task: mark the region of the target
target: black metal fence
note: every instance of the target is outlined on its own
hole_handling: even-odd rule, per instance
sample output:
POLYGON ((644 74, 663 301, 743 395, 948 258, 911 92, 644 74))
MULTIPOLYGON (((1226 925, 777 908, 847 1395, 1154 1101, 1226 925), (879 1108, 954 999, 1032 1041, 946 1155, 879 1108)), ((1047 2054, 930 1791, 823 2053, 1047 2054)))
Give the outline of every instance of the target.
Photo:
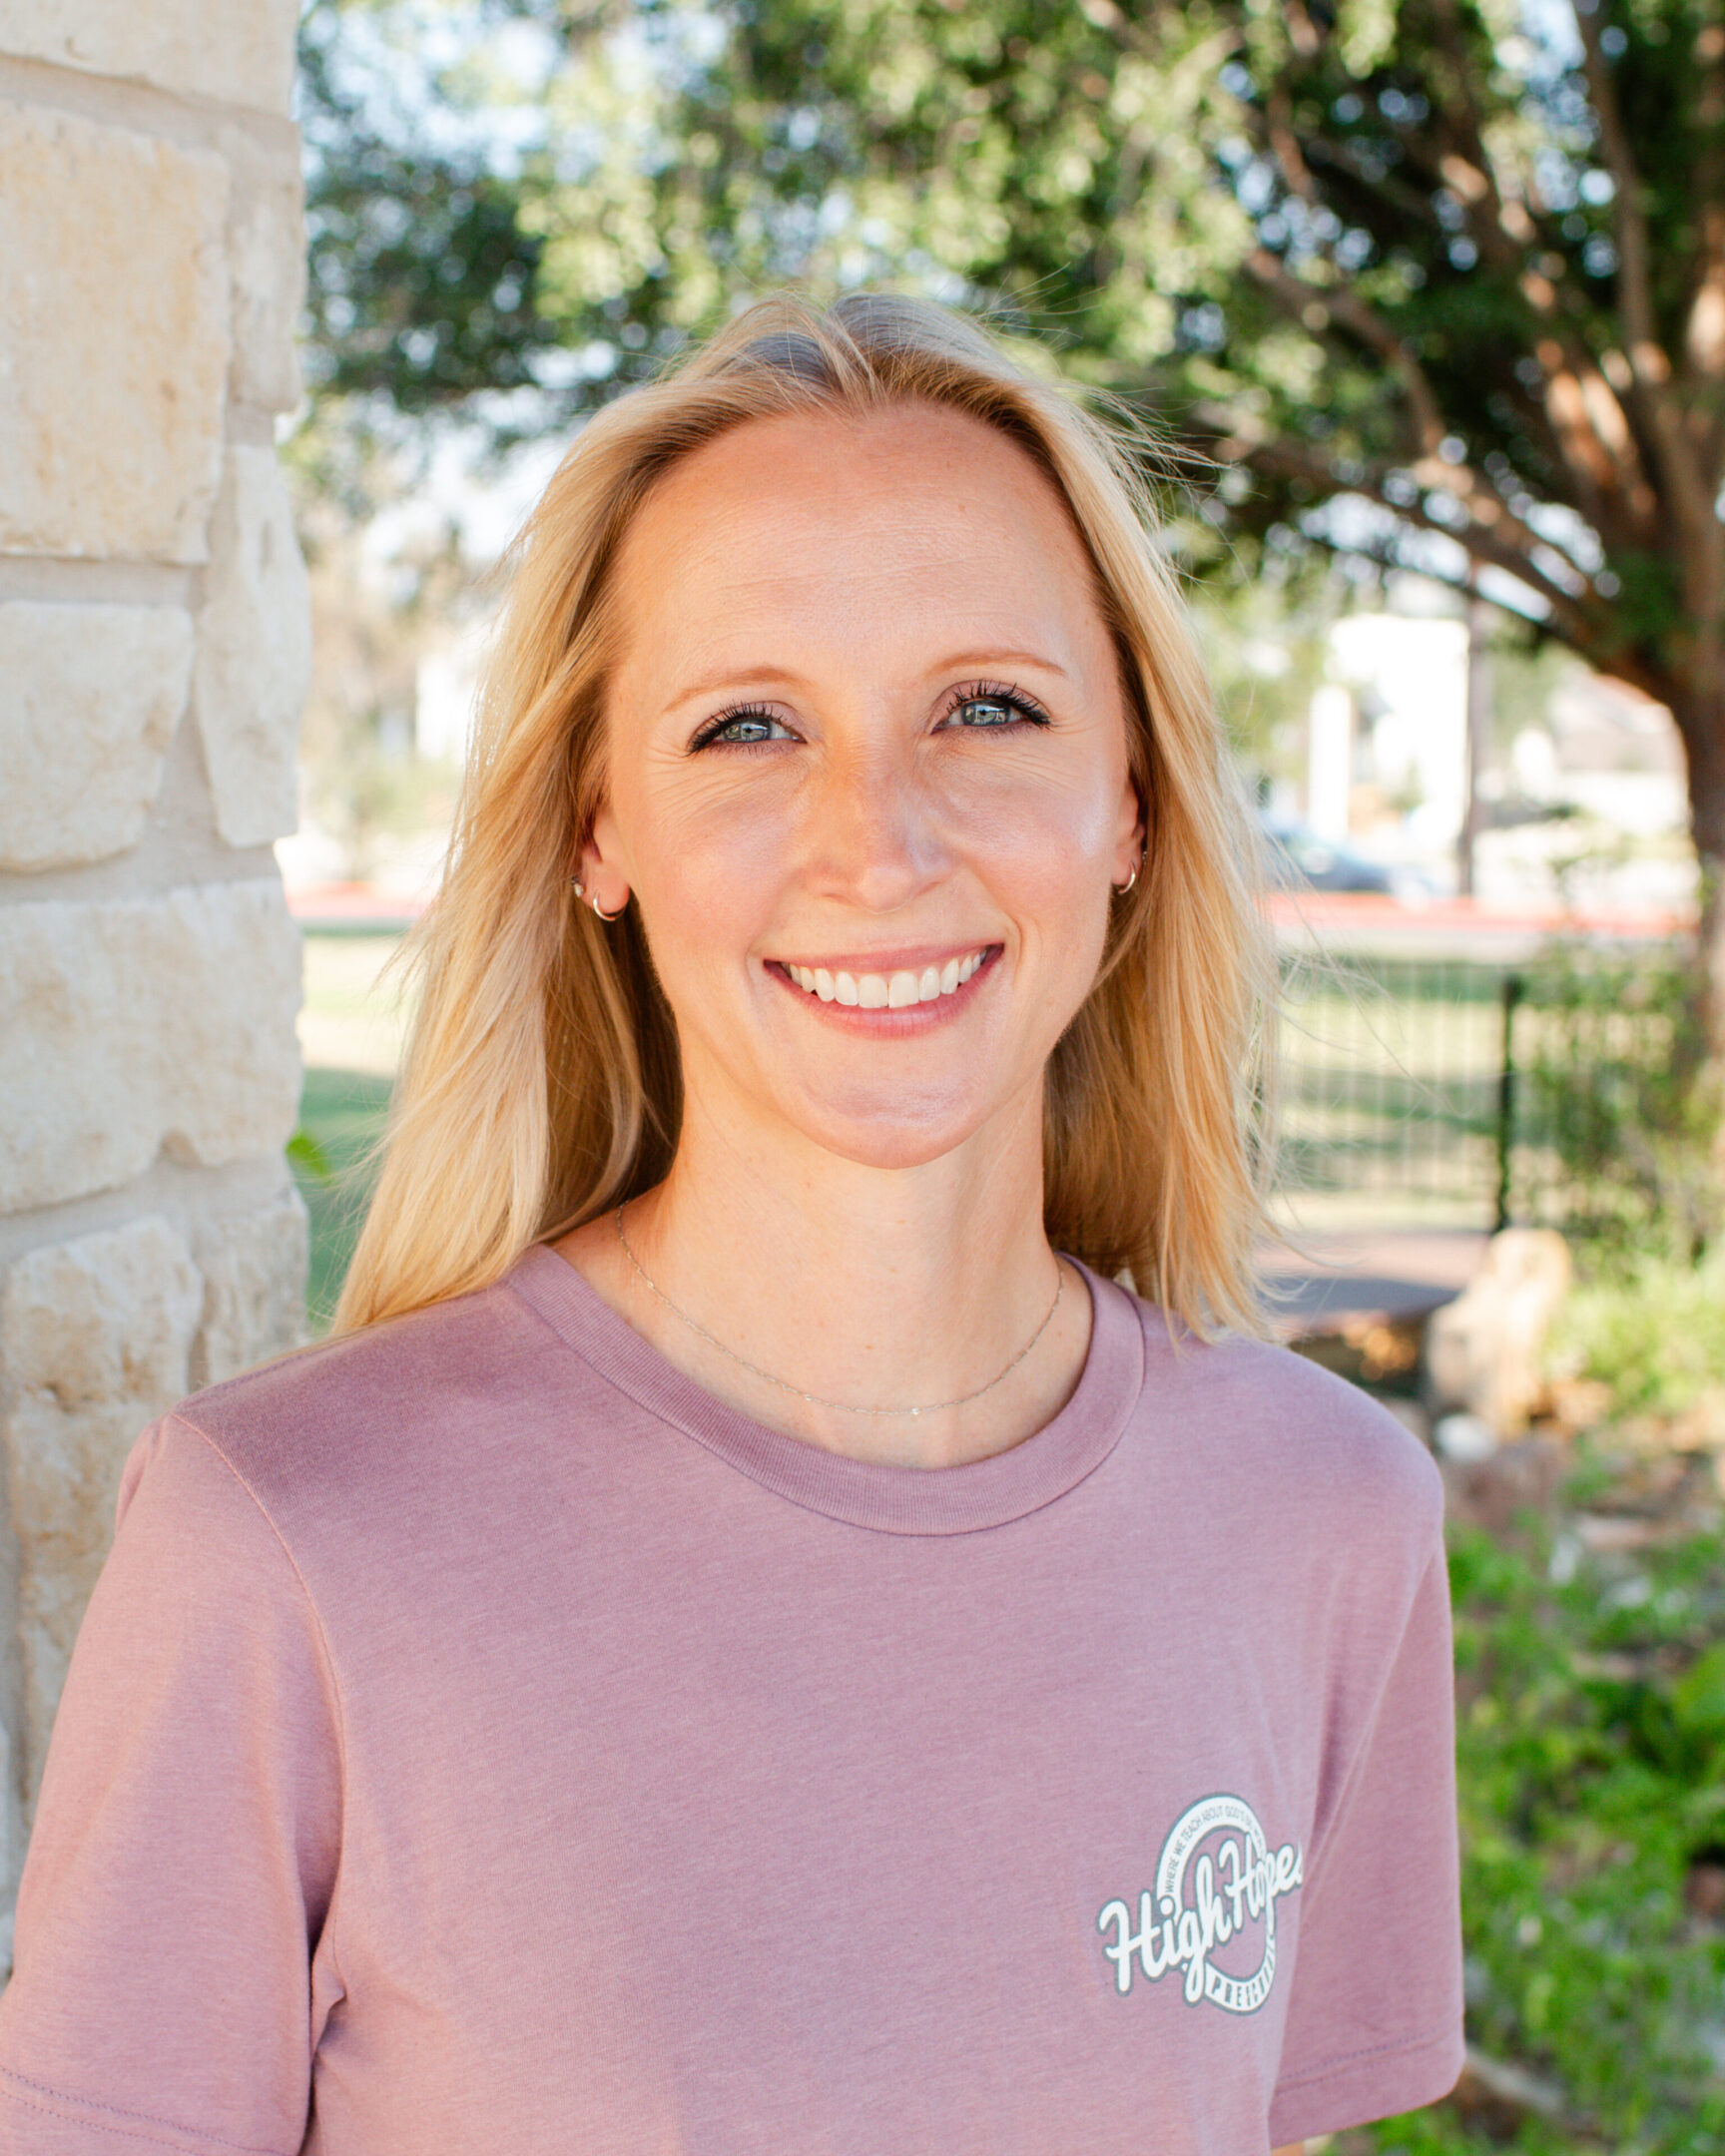
MULTIPOLYGON (((1669 1013, 1575 992, 1588 958, 1546 952, 1500 957, 1331 952, 1320 963, 1294 953, 1284 959, 1284 1001, 1278 1036, 1281 1183, 1298 1218, 1317 1228, 1328 1219, 1477 1227, 1563 1219, 1570 1200, 1557 1075, 1579 1060, 1625 1073, 1657 1067, 1672 1054, 1669 1013)), ((1600 964, 1600 980, 1633 978, 1637 962, 1618 953, 1600 964)), ((1648 946, 1647 967, 1671 963, 1667 946, 1648 946)))

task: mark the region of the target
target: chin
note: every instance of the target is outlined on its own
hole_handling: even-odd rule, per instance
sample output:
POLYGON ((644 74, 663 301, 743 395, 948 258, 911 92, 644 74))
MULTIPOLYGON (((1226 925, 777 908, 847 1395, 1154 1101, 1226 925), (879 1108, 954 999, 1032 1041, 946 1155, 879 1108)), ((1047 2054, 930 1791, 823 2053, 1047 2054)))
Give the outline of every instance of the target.
POLYGON ((781 1104, 785 1117, 809 1142, 842 1159, 874 1169, 907 1170, 925 1166, 955 1151, 1007 1104, 981 1103, 972 1098, 954 1099, 948 1094, 918 1098, 901 1087, 884 1096, 781 1104))

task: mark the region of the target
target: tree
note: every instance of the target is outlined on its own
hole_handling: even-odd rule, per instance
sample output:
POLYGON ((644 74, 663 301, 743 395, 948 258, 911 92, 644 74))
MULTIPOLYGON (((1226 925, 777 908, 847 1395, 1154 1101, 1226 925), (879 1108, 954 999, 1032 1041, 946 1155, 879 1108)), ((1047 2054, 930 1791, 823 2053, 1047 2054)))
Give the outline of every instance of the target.
POLYGON ((1128 400, 1222 467, 1207 515, 1272 551, 1313 544, 1430 573, 1513 605, 1592 665, 1636 683, 1671 709, 1687 752, 1692 829, 1703 878, 1697 1002, 1715 1076, 1725 1069, 1725 542, 1717 506, 1725 473, 1725 25, 1715 0, 731 0, 719 15, 679 0, 642 0, 632 8, 564 18, 567 59, 547 86, 548 156, 516 184, 512 216, 532 259, 531 307, 540 332, 591 355, 560 410, 636 376, 750 290, 795 275, 831 289, 872 278, 989 305, 1003 327, 1055 336, 1069 371, 1128 400))

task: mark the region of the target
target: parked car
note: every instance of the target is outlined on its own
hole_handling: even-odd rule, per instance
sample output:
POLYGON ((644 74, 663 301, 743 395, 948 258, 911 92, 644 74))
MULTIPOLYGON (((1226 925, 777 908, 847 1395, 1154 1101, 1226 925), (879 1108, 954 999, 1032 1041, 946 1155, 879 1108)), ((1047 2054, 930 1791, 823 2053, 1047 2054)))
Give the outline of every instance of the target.
POLYGON ((1325 838, 1300 821, 1260 818, 1267 842, 1268 874, 1278 888, 1373 892, 1410 899, 1427 894, 1414 878, 1325 838))

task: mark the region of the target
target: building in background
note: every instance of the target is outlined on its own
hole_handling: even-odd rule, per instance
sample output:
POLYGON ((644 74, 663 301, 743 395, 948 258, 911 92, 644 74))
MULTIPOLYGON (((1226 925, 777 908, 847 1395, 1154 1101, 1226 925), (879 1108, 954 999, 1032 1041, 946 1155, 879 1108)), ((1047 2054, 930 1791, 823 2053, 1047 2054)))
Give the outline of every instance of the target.
MULTIPOLYGON (((1643 694, 1553 652, 1537 662, 1514 650, 1487 651, 1484 671, 1487 708, 1477 719, 1472 846, 1474 894, 1487 905, 1546 909, 1572 905, 1657 914, 1687 911, 1696 898, 1682 752, 1670 714, 1643 694)), ((1469 627, 1416 586, 1400 594, 1407 608, 1345 615, 1330 629, 1325 673, 1307 713, 1303 795, 1283 786, 1277 797, 1284 827, 1297 819, 1315 840, 1384 865, 1405 893, 1422 886, 1435 895, 1453 891, 1469 804, 1469 627)))

